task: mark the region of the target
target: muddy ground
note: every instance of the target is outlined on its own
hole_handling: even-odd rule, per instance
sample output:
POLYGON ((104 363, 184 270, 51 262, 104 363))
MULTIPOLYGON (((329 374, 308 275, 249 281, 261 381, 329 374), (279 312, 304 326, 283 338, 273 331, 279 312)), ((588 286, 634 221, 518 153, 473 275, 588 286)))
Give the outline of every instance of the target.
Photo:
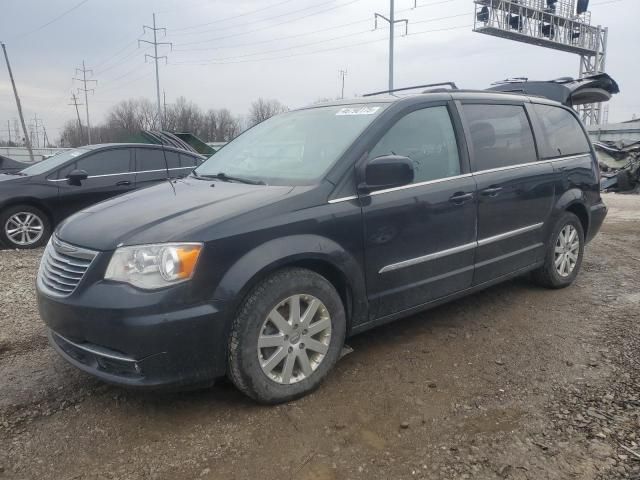
POLYGON ((342 359, 330 377, 316 393, 296 402, 276 407, 257 406, 224 381, 210 390, 178 394, 138 393, 104 385, 67 365, 47 345, 32 293, 40 252, 0 251, 0 479, 287 479, 383 479, 426 478, 593 479, 640 478, 640 196, 606 196, 611 211, 600 235, 588 246, 582 272, 574 286, 560 291, 543 290, 522 278, 350 339, 354 352, 342 359))

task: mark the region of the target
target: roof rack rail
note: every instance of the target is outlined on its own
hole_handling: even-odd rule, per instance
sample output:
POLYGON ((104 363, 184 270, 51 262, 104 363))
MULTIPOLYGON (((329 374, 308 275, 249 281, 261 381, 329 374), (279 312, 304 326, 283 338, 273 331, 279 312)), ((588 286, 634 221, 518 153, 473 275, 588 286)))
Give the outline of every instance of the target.
POLYGON ((409 87, 400 88, 389 90, 380 91, 364 94, 363 97, 375 96, 378 95, 397 92, 401 91, 412 90, 422 88, 426 88, 442 86, 449 86, 453 90, 457 90, 458 88, 454 82, 440 82, 442 83, 437 83, 421 85, 409 87))

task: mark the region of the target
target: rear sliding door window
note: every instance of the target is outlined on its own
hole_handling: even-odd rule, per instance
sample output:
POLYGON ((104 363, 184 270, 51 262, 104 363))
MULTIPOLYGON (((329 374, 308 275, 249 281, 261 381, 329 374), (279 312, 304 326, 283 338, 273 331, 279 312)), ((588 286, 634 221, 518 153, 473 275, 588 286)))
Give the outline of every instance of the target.
POLYGON ((475 162, 475 171, 505 167, 534 162, 537 158, 532 131, 524 107, 515 105, 464 104, 463 112, 469 127, 475 162))
POLYGON ((568 111, 559 107, 548 105, 533 104, 533 107, 542 125, 544 137, 540 143, 541 154, 543 158, 550 158, 564 156, 581 154, 590 152, 590 147, 587 139, 577 119, 568 111))
POLYGON ((408 157, 413 161, 415 173, 414 183, 440 179, 460 174, 460 165, 456 140, 453 127, 447 107, 439 106, 418 110, 408 114, 395 123, 372 150, 370 154, 371 158, 388 155, 399 155, 408 157))

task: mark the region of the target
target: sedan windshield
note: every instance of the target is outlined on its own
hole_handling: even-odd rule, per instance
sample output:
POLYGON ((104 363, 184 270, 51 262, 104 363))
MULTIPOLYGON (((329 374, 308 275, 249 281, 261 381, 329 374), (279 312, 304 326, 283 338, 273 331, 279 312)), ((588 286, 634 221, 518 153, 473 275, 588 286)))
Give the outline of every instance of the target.
POLYGON ((195 170, 195 174, 202 177, 215 176, 219 178, 228 178, 235 177, 256 182, 278 185, 309 185, 317 182, 339 158, 359 135, 385 108, 386 104, 358 104, 356 105, 319 107, 285 113, 271 118, 249 130, 221 149, 195 170))
POLYGON ((90 150, 78 148, 61 152, 51 157, 36 163, 22 170, 20 174, 27 175, 39 175, 53 170, 70 160, 79 156, 89 151, 90 150))

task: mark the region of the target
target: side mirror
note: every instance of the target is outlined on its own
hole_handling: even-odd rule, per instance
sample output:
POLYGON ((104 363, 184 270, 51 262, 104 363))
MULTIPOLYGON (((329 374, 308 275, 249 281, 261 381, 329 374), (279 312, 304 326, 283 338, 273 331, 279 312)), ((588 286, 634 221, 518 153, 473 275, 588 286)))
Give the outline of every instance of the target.
POLYGON ((66 177, 69 185, 77 186, 81 186, 81 181, 88 179, 88 173, 84 170, 80 170, 76 169, 71 171, 66 177))
POLYGON ((359 189, 367 191, 371 191, 402 186, 409 184, 414 180, 414 168, 413 163, 410 158, 404 156, 394 155, 388 155, 374 158, 367 161, 364 166, 359 185, 359 189))

